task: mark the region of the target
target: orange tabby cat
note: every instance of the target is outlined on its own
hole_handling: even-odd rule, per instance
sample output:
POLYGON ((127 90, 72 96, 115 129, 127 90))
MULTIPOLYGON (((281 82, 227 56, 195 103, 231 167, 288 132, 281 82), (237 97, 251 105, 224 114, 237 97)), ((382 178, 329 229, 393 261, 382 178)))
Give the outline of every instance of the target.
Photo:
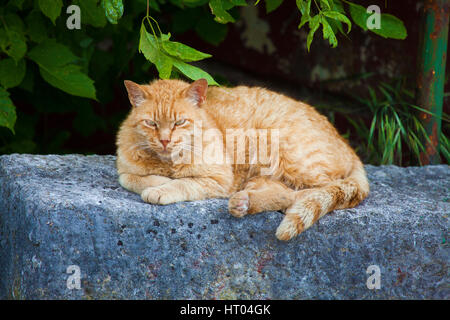
POLYGON ((208 87, 206 80, 200 79, 191 84, 178 80, 159 80, 146 85, 139 85, 130 81, 124 81, 133 109, 121 126, 117 138, 117 165, 120 184, 126 189, 138 193, 145 202, 163 205, 176 202, 199 200, 208 198, 229 197, 229 212, 236 217, 268 211, 283 210, 286 215, 275 233, 279 240, 289 240, 308 228, 321 217, 332 210, 354 207, 368 195, 369 185, 363 165, 356 154, 326 118, 307 105, 266 89, 241 86, 233 88, 208 87), (240 142, 244 149, 237 149, 240 142), (255 152, 255 144, 259 150, 255 152))

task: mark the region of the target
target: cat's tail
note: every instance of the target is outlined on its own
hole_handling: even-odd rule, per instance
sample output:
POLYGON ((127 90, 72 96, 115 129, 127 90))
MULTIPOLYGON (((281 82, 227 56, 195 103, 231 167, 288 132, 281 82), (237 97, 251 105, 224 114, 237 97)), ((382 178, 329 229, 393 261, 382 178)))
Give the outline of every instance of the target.
POLYGON ((353 171, 347 178, 335 181, 322 187, 297 191, 294 202, 290 207, 286 209, 285 216, 281 223, 277 229, 276 234, 277 238, 281 240, 289 240, 301 233, 315 223, 316 221, 327 213, 337 209, 351 208, 359 204, 369 193, 369 183, 363 165, 358 158, 355 162, 353 171))

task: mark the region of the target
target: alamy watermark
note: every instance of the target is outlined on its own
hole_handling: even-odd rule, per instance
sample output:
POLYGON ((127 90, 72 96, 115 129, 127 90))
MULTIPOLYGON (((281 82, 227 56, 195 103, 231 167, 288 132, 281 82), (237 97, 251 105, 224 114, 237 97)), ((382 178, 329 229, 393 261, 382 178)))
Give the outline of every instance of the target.
POLYGON ((371 5, 367 8, 366 12, 371 15, 367 18, 366 25, 369 30, 377 29, 381 29, 381 10, 379 6, 377 5, 371 5))
POLYGON ((371 290, 378 289, 382 288, 381 287, 381 271, 379 266, 377 265, 371 265, 367 268, 366 273, 370 275, 367 280, 366 283, 367 288, 371 290))
POLYGON ((279 139, 280 133, 278 129, 246 129, 238 128, 225 130, 225 135, 218 129, 214 128, 203 130, 202 121, 195 121, 193 130, 179 129, 179 133, 183 138, 184 141, 174 146, 171 155, 171 159, 174 164, 246 164, 262 166, 261 171, 261 175, 272 175, 278 165, 279 155, 279 139))
POLYGON ((66 13, 71 15, 66 19, 66 25, 69 30, 75 30, 73 29, 80 30, 81 28, 81 10, 79 6, 77 5, 71 5, 67 7, 66 12, 66 13))
POLYGON ((66 272, 66 273, 71 275, 67 278, 66 284, 67 288, 71 290, 75 289, 80 290, 81 288, 81 270, 79 266, 77 265, 71 265, 67 267, 66 272))

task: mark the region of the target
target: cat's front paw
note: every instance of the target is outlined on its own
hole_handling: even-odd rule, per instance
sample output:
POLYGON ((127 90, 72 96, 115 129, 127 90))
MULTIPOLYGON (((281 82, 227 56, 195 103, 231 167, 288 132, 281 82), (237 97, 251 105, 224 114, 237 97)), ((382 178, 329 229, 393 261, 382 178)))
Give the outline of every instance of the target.
POLYGON ((242 191, 235 193, 229 200, 228 206, 230 214, 231 214, 236 217, 242 217, 246 215, 248 211, 249 207, 249 196, 247 192, 245 191, 242 191))
POLYGON ((172 193, 159 187, 151 187, 144 189, 141 194, 141 197, 143 201, 148 203, 164 205, 173 203, 181 201, 177 195, 176 193, 172 193))

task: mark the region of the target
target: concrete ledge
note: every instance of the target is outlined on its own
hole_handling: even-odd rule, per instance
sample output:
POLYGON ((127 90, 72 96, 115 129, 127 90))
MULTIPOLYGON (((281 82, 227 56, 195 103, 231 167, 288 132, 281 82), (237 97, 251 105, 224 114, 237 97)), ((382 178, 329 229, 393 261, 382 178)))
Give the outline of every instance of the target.
POLYGON ((49 155, 9 155, 0 157, 0 298, 29 299, 308 299, 413 299, 450 299, 448 266, 449 260, 448 227, 450 171, 446 165, 421 167, 367 166, 372 194, 356 209, 336 211, 326 216, 310 229, 291 242, 286 243, 276 240, 274 233, 282 217, 281 213, 274 212, 237 219, 227 214, 227 201, 218 199, 163 206, 144 204, 138 196, 119 187, 113 156, 49 155), (81 289, 68 289, 66 283, 69 276, 66 272, 69 265, 78 265, 81 271, 81 289), (381 270, 380 289, 369 290, 366 284, 368 276, 365 269, 376 264, 381 270))

